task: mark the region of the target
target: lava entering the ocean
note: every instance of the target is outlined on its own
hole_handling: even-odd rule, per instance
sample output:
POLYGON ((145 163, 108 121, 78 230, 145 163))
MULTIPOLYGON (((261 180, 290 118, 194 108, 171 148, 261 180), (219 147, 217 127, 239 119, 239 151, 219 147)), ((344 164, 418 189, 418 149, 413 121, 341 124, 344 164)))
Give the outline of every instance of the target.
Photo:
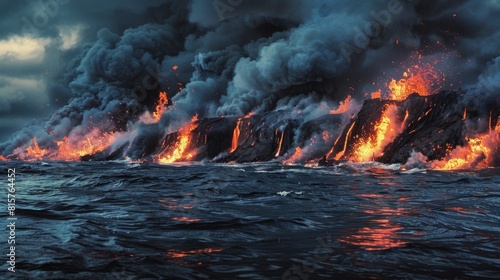
POLYGON ((192 160, 193 155, 188 149, 191 142, 192 135, 192 131, 197 127, 198 115, 192 117, 191 121, 181 128, 178 133, 177 140, 172 147, 166 146, 164 152, 158 155, 158 163, 171 163, 183 160, 192 160))

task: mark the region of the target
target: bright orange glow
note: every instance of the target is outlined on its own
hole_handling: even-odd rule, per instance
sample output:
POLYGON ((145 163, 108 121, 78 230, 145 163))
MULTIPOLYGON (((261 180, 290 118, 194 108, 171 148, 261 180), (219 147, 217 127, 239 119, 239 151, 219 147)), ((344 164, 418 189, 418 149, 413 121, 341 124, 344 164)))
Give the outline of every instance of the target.
MULTIPOLYGON (((437 166, 435 169, 440 170, 447 170, 466 169, 476 167, 482 167, 487 166, 488 161, 488 157, 490 156, 491 149, 483 143, 484 139, 493 133, 489 133, 488 135, 476 138, 468 139, 468 147, 458 147, 449 154, 450 159, 446 161, 444 165, 437 166)), ((500 143, 498 140, 498 132, 497 135, 497 143, 500 143)))
POLYGON ((408 108, 405 113, 405 116, 403 120, 401 129, 402 131, 405 127, 409 116, 409 113, 408 108))
POLYGON ((371 99, 374 99, 381 98, 381 89, 377 89, 379 90, 372 92, 371 97, 371 99))
MULTIPOLYGON (((347 148, 348 141, 350 137, 352 130, 356 122, 354 121, 350 127, 346 135, 346 136, 343 149, 341 152, 336 155, 335 160, 340 160, 345 153, 345 152, 347 148)), ((337 142, 339 140, 340 136, 339 137, 336 141, 337 142)), ((333 152, 333 147, 332 150, 331 152, 333 152)))
POLYGON ((87 155, 91 155, 102 151, 106 149, 113 143, 115 139, 112 133, 101 132, 99 129, 94 129, 89 133, 82 137, 65 137, 61 140, 56 142, 58 149, 57 154, 53 158, 53 159, 70 161, 75 160, 79 160, 83 156, 87 155))
POLYGON ((467 116, 467 110, 468 109, 464 108, 464 112, 463 115, 462 120, 466 120, 467 116))
POLYGON ((488 133, 474 138, 466 138, 468 145, 464 147, 457 146, 454 150, 451 151, 446 160, 432 162, 433 168, 439 170, 452 170, 461 169, 480 168, 488 166, 492 164, 496 156, 495 152, 500 143, 500 127, 498 122, 495 128, 491 128, 492 124, 490 119, 490 129, 488 133))
POLYGON ((242 120, 242 118, 239 118, 237 122, 236 126, 233 132, 232 141, 231 153, 235 151, 237 149, 239 142, 240 131, 240 127, 242 120))
POLYGON ((296 147, 295 150, 294 154, 291 157, 284 161, 284 164, 290 164, 294 163, 298 161, 302 158, 303 154, 302 153, 302 148, 300 147, 296 147))
POLYGON ((46 150, 39 147, 35 136, 32 140, 33 144, 33 145, 28 147, 26 150, 26 156, 28 160, 42 160, 45 154, 46 154, 46 150))
POLYGON ((172 220, 181 222, 192 223, 201 221, 201 219, 197 218, 181 217, 173 217, 172 220))
POLYGON ((355 149, 354 156, 351 160, 361 162, 374 161, 376 157, 381 156, 386 145, 393 141, 396 136, 402 131, 404 123, 407 117, 406 117, 402 124, 390 120, 397 119, 394 117, 397 112, 397 107, 394 105, 389 105, 383 112, 379 121, 374 125, 374 134, 364 139, 360 139, 356 145, 355 149))
POLYGON ((208 254, 221 252, 225 249, 219 248, 203 248, 205 249, 187 250, 169 250, 166 255, 170 258, 183 258, 189 256, 199 255, 204 254, 208 254))
POLYGON ((282 147, 284 135, 284 131, 281 131, 281 134, 279 142, 278 149, 275 155, 275 157, 278 157, 280 155, 282 147))
POLYGON ((192 154, 187 151, 187 149, 192 137, 191 132, 197 127, 198 115, 195 115, 188 124, 181 128, 178 133, 177 141, 174 146, 174 150, 171 153, 167 152, 171 149, 167 149, 166 152, 158 156, 158 162, 166 164, 167 163, 172 163, 181 160, 189 160, 192 158, 192 154))
POLYGON ((337 109, 333 110, 330 111, 330 114, 342 114, 346 112, 349 108, 350 101, 351 99, 351 95, 348 95, 344 101, 341 101, 337 109))
POLYGON ((166 110, 166 105, 168 105, 168 98, 166 92, 160 92, 157 106, 155 112, 153 112, 153 117, 156 121, 156 122, 160 120, 161 117, 166 110))
POLYGON ((1 155, 0 156, 0 161, 7 161, 9 160, 5 157, 1 155))
MULTIPOLYGON (((355 233, 339 240, 346 243, 358 246, 363 246, 365 250, 370 251, 391 249, 402 246, 408 243, 400 240, 400 236, 399 231, 403 229, 403 227, 391 221, 391 217, 396 216, 405 215, 403 207, 394 209, 387 207, 382 207, 381 209, 369 210, 362 211, 368 215, 378 215, 369 221, 373 224, 369 227, 364 227, 360 229, 355 233)), ((368 196, 371 200, 372 198, 379 199, 384 199, 377 196, 373 197, 368 196)))
POLYGON ((175 71, 179 68, 177 67, 179 66, 175 65, 171 68, 175 71))
POLYGON ((437 70, 430 64, 425 64, 422 66, 416 65, 407 69, 407 71, 403 73, 403 78, 397 81, 393 78, 388 85, 390 92, 389 98, 393 100, 404 100, 411 94, 415 92, 423 96, 431 95, 441 88, 443 82, 445 77, 443 73, 437 70))

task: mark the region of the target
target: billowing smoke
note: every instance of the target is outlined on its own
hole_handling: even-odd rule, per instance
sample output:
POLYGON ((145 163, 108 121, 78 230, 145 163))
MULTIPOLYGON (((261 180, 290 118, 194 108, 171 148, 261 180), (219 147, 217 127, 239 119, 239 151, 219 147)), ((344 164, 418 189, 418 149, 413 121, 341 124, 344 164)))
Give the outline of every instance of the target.
MULTIPOLYGON (((64 106, 56 111, 46 123, 29 126, 12 136, 10 140, 0 146, 0 154, 9 156, 18 148, 30 145, 33 137, 37 137, 40 147, 53 147, 66 136, 82 136, 96 129, 109 132, 129 132, 129 136, 147 139, 156 139, 166 131, 173 132, 197 113, 199 118, 227 116, 241 117, 251 112, 263 114, 279 110, 283 112, 282 120, 292 116, 304 123, 329 112, 349 95, 360 101, 391 78, 400 75, 414 63, 439 61, 435 66, 447 74, 445 88, 472 87, 494 87, 489 92, 498 92, 499 71, 500 19, 496 16, 500 11, 500 4, 496 1, 419 1, 383 0, 366 2, 321 0, 315 1, 255 1, 194 0, 190 1, 166 1, 157 8, 170 10, 161 20, 155 17, 148 23, 132 27, 119 34, 104 28, 97 32, 97 41, 80 47, 81 52, 67 62, 67 69, 51 82, 50 91, 70 91, 74 97, 64 106), (172 104, 159 123, 153 124, 141 123, 139 119, 146 111, 153 111, 159 91, 166 91, 172 104)), ((130 140, 132 150, 141 148, 143 142, 130 140)))

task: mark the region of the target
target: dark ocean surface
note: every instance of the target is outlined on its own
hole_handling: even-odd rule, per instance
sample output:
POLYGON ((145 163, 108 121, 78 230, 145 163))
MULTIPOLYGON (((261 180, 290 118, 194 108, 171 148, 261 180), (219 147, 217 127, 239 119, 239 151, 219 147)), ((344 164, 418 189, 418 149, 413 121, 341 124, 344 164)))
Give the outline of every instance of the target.
POLYGON ((133 164, 123 162, 43 163, 0 162, 4 174, 1 219, 5 225, 0 233, 0 245, 3 258, 0 279, 301 279, 500 279, 500 168, 476 171, 446 172, 420 170, 400 171, 397 166, 386 166, 375 164, 348 164, 325 168, 297 166, 284 166, 278 163, 256 164, 181 164, 177 165, 133 164), (16 273, 8 272, 9 237, 7 203, 7 168, 16 168, 16 236, 16 273))

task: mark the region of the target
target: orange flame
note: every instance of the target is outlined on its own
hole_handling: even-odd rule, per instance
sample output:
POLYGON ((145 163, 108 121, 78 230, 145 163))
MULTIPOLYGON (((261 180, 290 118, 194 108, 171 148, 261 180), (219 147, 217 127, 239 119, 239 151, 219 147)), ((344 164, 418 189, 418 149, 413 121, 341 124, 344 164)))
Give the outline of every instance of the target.
POLYGON ((42 160, 46 152, 46 150, 39 147, 35 136, 32 140, 33 142, 33 146, 29 146, 26 150, 26 155, 28 159, 35 160, 42 160))
POLYGON ((156 122, 160 120, 161 117, 166 110, 166 105, 168 105, 168 98, 166 92, 160 92, 157 106, 155 112, 153 112, 153 117, 156 121, 156 122))
POLYGON ((451 151, 448 157, 448 160, 434 162, 435 167, 434 168, 438 170, 450 170, 465 169, 488 166, 493 160, 495 148, 500 144, 500 132, 496 126, 495 129, 486 134, 479 137, 467 139, 468 146, 464 147, 458 147, 451 151))
POLYGON ((388 86, 390 93, 390 99, 395 100, 404 100, 411 94, 415 92, 423 96, 430 95, 440 89, 445 77, 443 73, 437 70, 430 64, 425 64, 421 66, 416 65, 410 68, 403 74, 403 78, 397 81, 393 78, 388 86))
POLYGON ((284 161, 285 164, 290 164, 299 161, 302 157, 302 148, 300 147, 296 147, 294 153, 291 157, 284 161))
POLYGON ((237 122, 236 126, 233 132, 232 141, 231 153, 235 151, 237 149, 239 142, 240 131, 240 127, 242 120, 242 118, 239 118, 237 122))
POLYGON ((350 101, 351 99, 351 95, 348 95, 344 101, 341 101, 337 109, 333 110, 330 111, 330 114, 342 114, 346 112, 349 108, 350 101))
POLYGON ((7 161, 9 160, 5 157, 1 155, 0 156, 0 161, 7 161))
POLYGON ((379 90, 372 92, 371 97, 371 99, 374 99, 381 98, 381 89, 377 89, 379 90))
POLYGON ((360 162, 373 161, 377 157, 381 156, 386 145, 394 139, 402 130, 403 126, 401 126, 390 120, 395 118, 391 117, 396 113, 397 109, 396 105, 389 105, 382 114, 381 118, 375 126, 374 134, 366 139, 362 139, 357 145, 355 149, 354 156, 354 161, 360 162))
POLYGON ((87 155, 91 155, 102 151, 106 149, 113 143, 115 139, 112 133, 103 132, 98 129, 94 129, 89 133, 82 137, 65 137, 61 140, 56 142, 58 149, 57 155, 55 157, 60 160, 79 160, 83 156, 87 155))
POLYGON ((186 156, 188 146, 191 141, 192 136, 191 133, 197 126, 196 122, 198 121, 198 115, 194 115, 188 124, 181 128, 178 133, 177 141, 174 146, 174 150, 171 154, 167 152, 159 155, 158 160, 159 163, 172 163, 183 159, 188 160, 192 159, 192 154, 188 153, 186 156))

